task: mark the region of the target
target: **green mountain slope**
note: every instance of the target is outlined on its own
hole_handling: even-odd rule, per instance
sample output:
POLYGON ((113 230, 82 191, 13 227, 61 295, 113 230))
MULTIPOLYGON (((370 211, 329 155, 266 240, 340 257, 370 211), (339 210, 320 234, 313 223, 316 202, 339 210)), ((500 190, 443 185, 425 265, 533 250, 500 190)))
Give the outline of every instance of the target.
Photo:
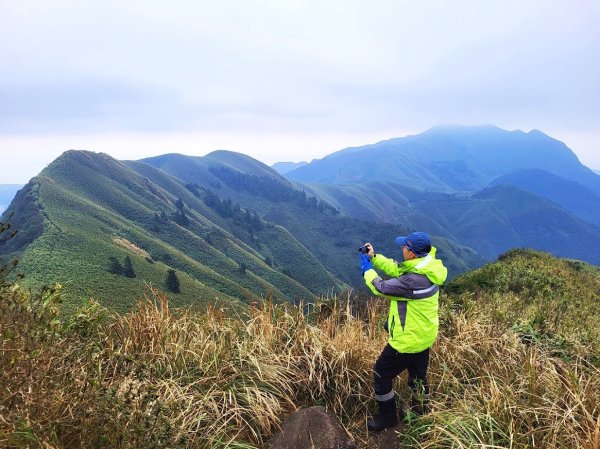
MULTIPOLYGON (((404 223, 387 223, 372 216, 364 215, 358 219, 340 212, 327 201, 328 197, 319 193, 315 196, 308 187, 290 182, 263 164, 250 166, 247 162, 247 156, 234 153, 217 152, 221 158, 215 158, 213 153, 203 158, 178 155, 169 155, 145 159, 141 162, 152 165, 186 182, 189 188, 197 190, 202 188, 214 190, 215 194, 258 212, 263 219, 283 227, 323 264, 326 269, 348 285, 363 285, 356 268, 357 262, 356 249, 366 241, 371 241, 392 257, 399 252, 394 243, 394 237, 412 230, 404 223), (226 160, 227 164, 218 162, 226 160)), ((433 242, 442 248, 452 276, 482 264, 484 259, 474 251, 464 247, 455 240, 437 239, 433 242)), ((138 163, 127 163, 134 169, 143 171, 143 166, 138 163)))
POLYGON ((13 227, 23 231, 0 247, 1 254, 20 254, 20 270, 28 275, 24 281, 33 286, 55 281, 67 284, 67 301, 69 308, 82 296, 93 296, 117 310, 128 310, 147 283, 164 288, 167 270, 175 269, 181 283, 181 293, 171 295, 176 304, 187 305, 218 301, 253 301, 271 292, 278 299, 304 299, 343 285, 322 266, 319 261, 283 229, 271 224, 253 221, 253 228, 243 220, 250 212, 237 210, 239 220, 221 216, 184 186, 182 182, 144 164, 145 176, 106 155, 72 151, 64 154, 30 182, 9 208, 15 211, 13 227), (109 273, 107 269, 112 258, 122 261, 126 255, 131 258, 137 277, 131 278, 109 273), (280 247, 286 248, 284 260, 280 247))
MULTIPOLYGON (((596 265, 600 265, 600 228, 576 218, 554 203, 510 186, 498 186, 481 191, 472 197, 476 201, 482 201, 481 213, 471 210, 458 235, 459 241, 474 242, 485 239, 491 247, 504 245, 506 250, 516 247, 524 247, 549 251, 556 256, 580 259, 596 265), (486 213, 488 217, 489 224, 478 222, 473 217, 483 217, 486 213), (491 209, 496 211, 496 221, 487 213, 491 209)), ((481 253, 485 252, 480 245, 481 253)))

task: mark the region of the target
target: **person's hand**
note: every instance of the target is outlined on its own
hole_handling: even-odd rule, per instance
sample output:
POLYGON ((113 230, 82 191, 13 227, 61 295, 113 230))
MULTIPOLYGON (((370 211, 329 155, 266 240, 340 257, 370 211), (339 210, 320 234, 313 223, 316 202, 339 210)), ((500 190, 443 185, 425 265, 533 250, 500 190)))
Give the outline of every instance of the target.
POLYGON ((373 264, 372 264, 368 255, 366 254, 360 254, 361 263, 360 267, 361 271, 362 276, 365 272, 373 268, 373 264))
POLYGON ((375 256, 375 252, 374 248, 371 243, 365 243, 364 246, 368 248, 369 251, 368 251, 367 255, 371 258, 375 256))

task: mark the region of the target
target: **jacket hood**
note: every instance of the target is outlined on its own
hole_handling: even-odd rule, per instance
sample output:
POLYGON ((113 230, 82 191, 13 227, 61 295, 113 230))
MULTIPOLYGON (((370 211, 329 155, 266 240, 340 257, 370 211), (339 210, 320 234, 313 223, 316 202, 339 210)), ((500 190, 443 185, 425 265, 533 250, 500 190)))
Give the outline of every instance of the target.
POLYGON ((400 273, 411 272, 428 276, 430 281, 437 285, 443 284, 447 277, 447 269, 440 260, 435 257, 437 250, 434 246, 427 256, 402 262, 398 266, 400 273))

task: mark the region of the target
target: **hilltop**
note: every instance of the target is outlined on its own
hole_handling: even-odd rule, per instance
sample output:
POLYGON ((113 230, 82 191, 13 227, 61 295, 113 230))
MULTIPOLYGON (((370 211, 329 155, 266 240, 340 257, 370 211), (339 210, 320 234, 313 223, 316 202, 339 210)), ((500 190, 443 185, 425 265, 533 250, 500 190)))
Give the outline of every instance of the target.
POLYGON ((231 204, 218 201, 211 206, 188 190, 182 182, 158 171, 141 175, 106 155, 87 152, 70 151, 64 154, 19 192, 11 208, 15 211, 13 227, 22 231, 16 237, 3 245, 3 254, 20 254, 20 267, 33 286, 58 280, 66 285, 71 309, 82 297, 91 296, 118 310, 129 310, 146 283, 164 288, 168 269, 176 270, 182 291, 172 296, 178 305, 256 301, 269 292, 277 298, 293 298, 310 297, 320 288, 325 290, 342 284, 323 269, 312 272, 306 271, 322 265, 283 229, 262 222, 254 211, 237 209, 231 204), (123 276, 109 272, 111 260, 123 261, 127 256, 132 260, 136 277, 123 276), (294 279, 272 265, 290 263, 282 257, 278 246, 270 246, 269 242, 287 247, 284 256, 301 262, 294 269, 294 279), (240 221, 230 223, 214 209, 218 205, 240 221), (302 285, 310 277, 309 289, 302 285))

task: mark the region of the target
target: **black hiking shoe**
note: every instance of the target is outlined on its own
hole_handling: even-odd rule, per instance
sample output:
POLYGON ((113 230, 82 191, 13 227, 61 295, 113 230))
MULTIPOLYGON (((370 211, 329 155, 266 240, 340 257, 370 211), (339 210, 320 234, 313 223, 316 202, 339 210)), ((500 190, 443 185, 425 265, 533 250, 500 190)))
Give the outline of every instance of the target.
POLYGON ((367 421, 367 427, 369 431, 378 432, 390 427, 396 426, 399 422, 397 414, 395 399, 393 398, 386 401, 377 401, 379 413, 367 421))
POLYGON ((367 426, 368 430, 374 432, 378 432, 391 427, 395 427, 399 422, 398 418, 396 414, 392 416, 387 416, 377 415, 367 421, 367 426))

